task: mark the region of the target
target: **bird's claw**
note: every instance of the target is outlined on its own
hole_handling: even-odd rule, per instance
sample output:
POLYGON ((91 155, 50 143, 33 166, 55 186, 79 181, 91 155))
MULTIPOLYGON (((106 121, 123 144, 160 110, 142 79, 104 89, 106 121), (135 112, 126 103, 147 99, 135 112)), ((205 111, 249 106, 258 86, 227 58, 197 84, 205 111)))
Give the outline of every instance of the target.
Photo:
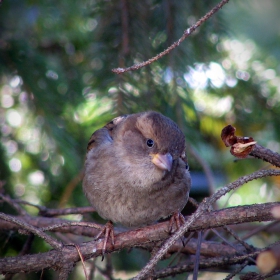
MULTIPOLYGON (((179 212, 175 212, 171 217, 169 223, 169 228, 168 226, 169 234, 171 234, 180 228, 185 222, 185 219, 183 215, 179 212), (174 231, 173 228, 175 224, 176 226, 176 230, 174 231)), ((181 239, 183 247, 185 247, 185 244, 184 239, 182 236, 181 239)))
POLYGON ((181 213, 177 212, 174 212, 169 221, 169 223, 168 230, 170 234, 174 232, 180 228, 185 222, 185 218, 184 217, 181 213), (176 230, 173 230, 174 226, 176 226, 176 230))
POLYGON ((103 228, 98 234, 95 238, 95 240, 99 239, 101 235, 105 234, 103 235, 105 236, 104 239, 102 249, 102 261, 104 260, 105 252, 106 254, 106 249, 108 242, 109 238, 111 238, 111 243, 114 248, 115 243, 113 223, 110 221, 108 221, 103 228))

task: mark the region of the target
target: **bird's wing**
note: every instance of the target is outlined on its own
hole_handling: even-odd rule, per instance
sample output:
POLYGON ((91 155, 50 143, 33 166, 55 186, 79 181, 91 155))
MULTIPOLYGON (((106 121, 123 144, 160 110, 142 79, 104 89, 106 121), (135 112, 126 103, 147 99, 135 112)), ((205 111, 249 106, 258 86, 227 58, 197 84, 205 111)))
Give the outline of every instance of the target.
POLYGON ((108 131, 111 137, 113 136, 113 132, 114 130, 117 126, 117 125, 127 118, 128 115, 122 115, 124 116, 120 116, 115 118, 104 126, 108 131))
POLYGON ((124 120, 128 115, 124 115, 115 118, 104 126, 104 127, 94 132, 91 136, 88 143, 87 147, 87 151, 88 153, 91 149, 96 148, 101 145, 110 142, 112 142, 113 134, 114 129, 116 128, 118 124, 124 120))

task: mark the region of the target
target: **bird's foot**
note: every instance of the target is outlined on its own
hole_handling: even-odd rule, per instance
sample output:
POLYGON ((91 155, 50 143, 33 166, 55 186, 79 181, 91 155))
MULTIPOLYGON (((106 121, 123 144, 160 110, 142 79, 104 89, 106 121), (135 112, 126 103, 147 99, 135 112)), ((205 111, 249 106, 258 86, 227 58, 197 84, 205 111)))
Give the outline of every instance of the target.
MULTIPOLYGON (((179 212, 175 212, 171 217, 169 223, 169 234, 171 234, 176 231, 185 223, 185 219, 183 215, 179 212), (176 226, 176 230, 173 230, 174 226, 176 226)), ((182 243, 183 247, 185 247, 184 237, 183 236, 180 238, 182 243)))
POLYGON ((104 240, 102 250, 102 262, 104 259, 105 253, 109 238, 111 239, 111 243, 113 247, 115 244, 114 236, 114 232, 113 223, 110 221, 108 221, 103 228, 98 234, 95 238, 95 240, 99 239, 101 235, 105 234, 104 235, 104 240))
POLYGON ((174 212, 169 221, 169 224, 168 229, 170 234, 176 231, 185 223, 185 219, 184 217, 181 213, 177 212, 174 212), (176 229, 174 231, 174 225, 176 229))

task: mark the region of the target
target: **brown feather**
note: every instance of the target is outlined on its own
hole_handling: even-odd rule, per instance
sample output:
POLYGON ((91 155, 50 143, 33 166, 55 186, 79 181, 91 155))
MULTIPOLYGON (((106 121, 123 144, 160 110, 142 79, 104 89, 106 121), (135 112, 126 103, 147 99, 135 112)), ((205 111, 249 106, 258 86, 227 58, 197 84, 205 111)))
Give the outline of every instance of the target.
POLYGON ((98 213, 104 218, 128 226, 138 226, 153 223, 160 219, 181 211, 187 202, 191 183, 189 172, 186 168, 185 149, 185 138, 178 126, 170 119, 156 112, 150 111, 136 114, 122 116, 114 119, 102 128, 94 132, 89 140, 87 156, 85 164, 85 174, 83 182, 84 191, 91 204, 96 208, 98 213), (156 154, 165 154, 170 153, 173 159, 172 167, 170 171, 159 169, 152 161, 152 157, 156 154), (147 139, 152 139, 155 144, 151 147, 147 146, 147 139))

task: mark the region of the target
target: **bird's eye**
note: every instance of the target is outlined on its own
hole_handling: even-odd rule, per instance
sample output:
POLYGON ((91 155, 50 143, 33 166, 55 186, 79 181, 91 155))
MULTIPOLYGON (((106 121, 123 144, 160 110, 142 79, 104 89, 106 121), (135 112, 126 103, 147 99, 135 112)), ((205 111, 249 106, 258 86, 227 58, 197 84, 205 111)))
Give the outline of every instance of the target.
POLYGON ((146 143, 149 148, 152 148, 154 145, 154 141, 151 139, 147 139, 146 143))

